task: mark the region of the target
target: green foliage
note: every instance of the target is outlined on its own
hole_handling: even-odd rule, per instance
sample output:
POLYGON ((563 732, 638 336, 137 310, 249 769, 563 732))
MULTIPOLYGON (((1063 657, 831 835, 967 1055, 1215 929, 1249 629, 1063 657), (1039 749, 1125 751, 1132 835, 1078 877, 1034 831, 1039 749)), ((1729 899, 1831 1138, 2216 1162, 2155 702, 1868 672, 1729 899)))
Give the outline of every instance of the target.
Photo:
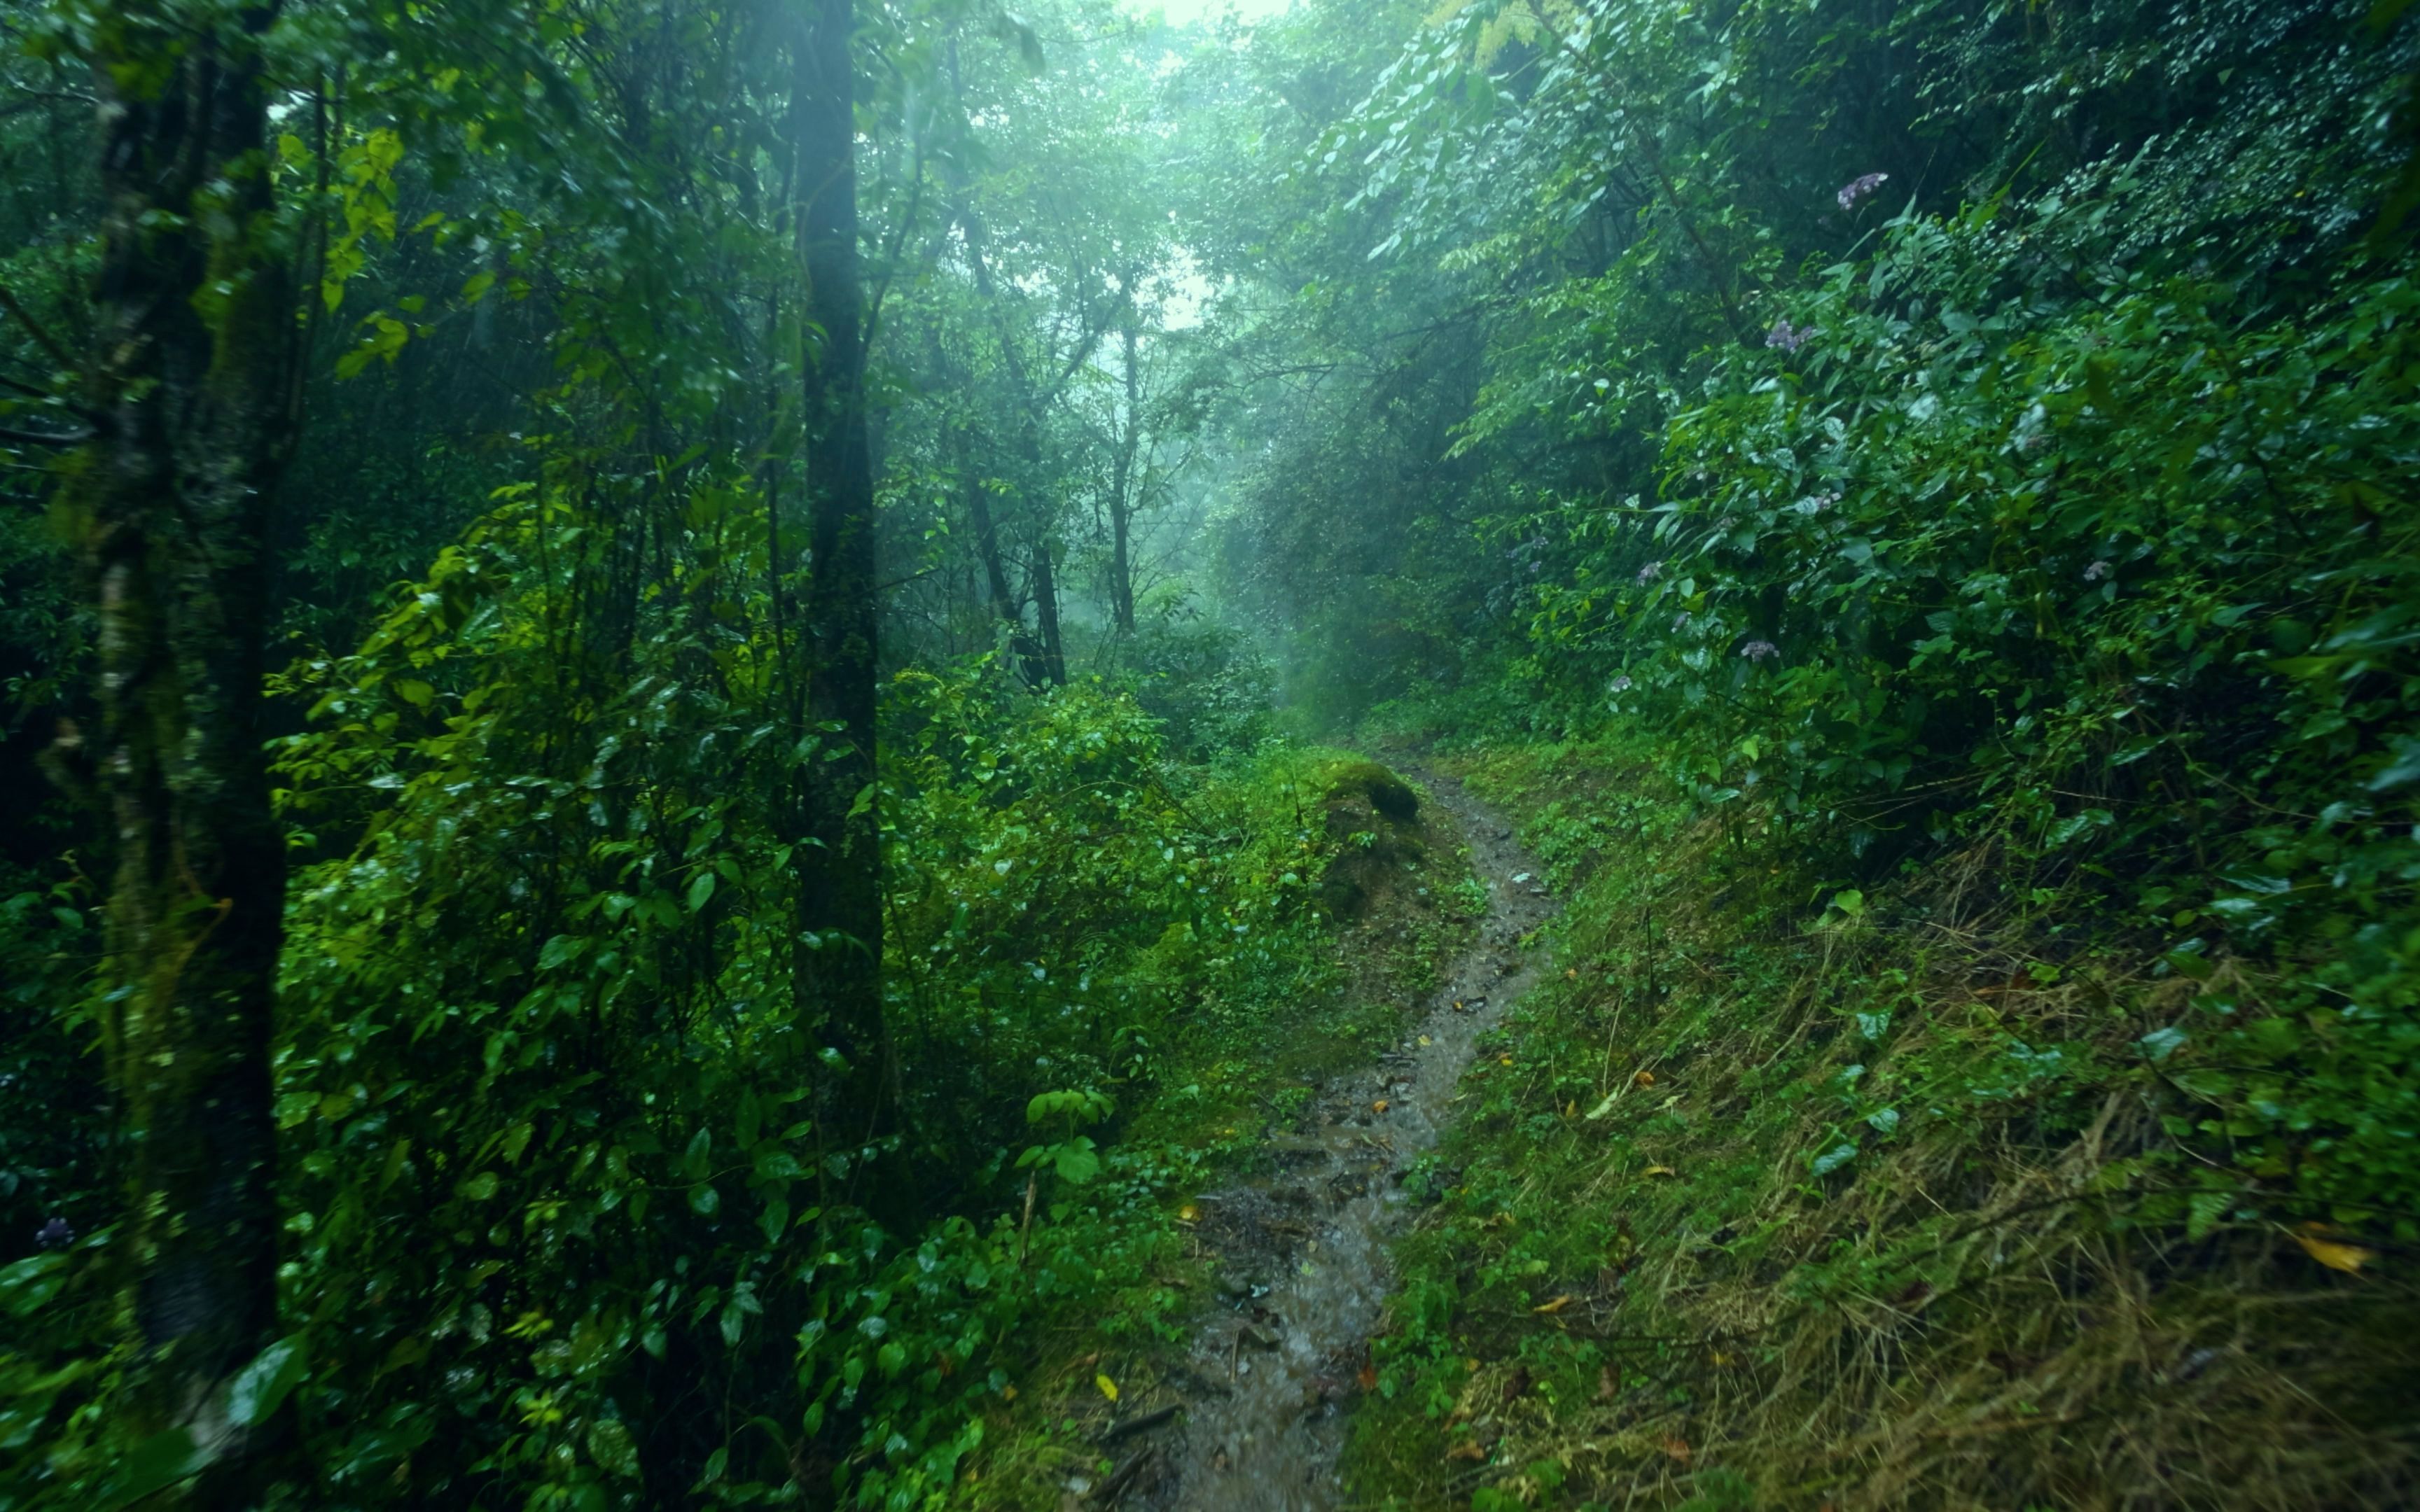
MULTIPOLYGON (((2412 600, 2401 496, 2415 454, 2412 290, 2400 278, 2355 282, 2291 320, 2244 319, 2241 294, 2191 279, 2112 275, 2063 307, 2006 283, 2015 248, 2051 243, 2091 255, 2110 201, 2087 198, 2015 218, 1990 206, 1947 224, 1915 218, 1891 229, 1871 261, 1834 268, 1804 301, 1805 350, 1729 357, 1669 430, 1668 501, 1638 512, 1622 556, 1655 554, 1615 594, 1633 705, 1668 718, 1701 799, 1769 803, 1783 843, 1821 874, 1880 877, 1893 858, 1989 843, 2027 870, 2003 882, 2108 896, 2186 970, 2225 949, 2304 964, 2268 1018, 2325 1014, 2326 1033, 2248 1040, 2217 1016, 2191 1030, 2301 1080, 2298 1092, 2266 1080, 2220 1119, 2262 1141, 2254 1165, 2293 1175, 2297 1193, 2340 1217, 2410 1210, 2420 1187, 2390 1131, 2420 1109, 2376 1080, 2420 1086, 2405 1030, 2412 913, 2410 792, 2397 764, 2420 692, 2398 649, 2412 600)), ((1550 601, 1551 623, 1575 625, 1579 611, 1550 601)))

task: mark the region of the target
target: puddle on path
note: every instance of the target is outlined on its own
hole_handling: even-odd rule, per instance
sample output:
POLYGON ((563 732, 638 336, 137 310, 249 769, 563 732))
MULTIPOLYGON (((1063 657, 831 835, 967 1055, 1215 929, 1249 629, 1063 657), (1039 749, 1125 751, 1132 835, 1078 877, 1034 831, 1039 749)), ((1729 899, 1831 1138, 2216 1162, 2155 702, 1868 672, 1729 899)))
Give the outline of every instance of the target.
POLYGON ((1491 903, 1476 943, 1452 964, 1428 1010, 1376 1063, 1329 1083, 1291 1134, 1274 1139, 1274 1173, 1201 1196, 1202 1248, 1218 1257, 1218 1299, 1197 1316, 1187 1366, 1169 1381, 1184 1394, 1184 1411, 1153 1445, 1126 1444, 1123 1504, 1169 1512, 1328 1512, 1347 1503, 1336 1468, 1368 1343, 1392 1283, 1386 1247, 1412 1217, 1399 1180, 1415 1157, 1432 1147, 1450 1119, 1455 1089, 1479 1037, 1536 979, 1544 954, 1518 942, 1556 912, 1536 862, 1513 844, 1510 827, 1448 777, 1404 767, 1459 824, 1491 903))

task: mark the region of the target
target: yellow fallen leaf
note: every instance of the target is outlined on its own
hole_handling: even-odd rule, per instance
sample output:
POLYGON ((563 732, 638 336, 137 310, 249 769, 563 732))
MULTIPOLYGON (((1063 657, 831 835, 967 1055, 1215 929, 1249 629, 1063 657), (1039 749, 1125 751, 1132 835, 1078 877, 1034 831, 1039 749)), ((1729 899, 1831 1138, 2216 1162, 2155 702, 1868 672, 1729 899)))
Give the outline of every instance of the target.
POLYGON ((1373 1112, 1379 1114, 1384 1114, 1389 1110, 1389 1102, 1385 1099, 1378 1099, 1373 1103, 1373 1112))
POLYGON ((1418 1040, 1419 1044, 1423 1047, 1430 1046, 1433 1042, 1431 1037, 1424 1035, 1420 1035, 1418 1040))
POLYGON ((1657 1176, 1671 1177, 1677 1174, 1673 1168, 1668 1165, 1657 1165, 1647 1167, 1642 1174, 1651 1177, 1657 1176))
POLYGON ((1192 1224, 1199 1222, 1200 1213, 1197 1205, 1188 1203, 1180 1207, 1177 1216, 1182 1223, 1192 1224))
POLYGON ((1564 1118, 1569 1119, 1576 1116, 1576 1100, 1567 1101, 1563 1114, 1564 1118))
POLYGON ((1499 1063, 1504 1066, 1508 1067, 1513 1065, 1513 1057, 1509 1055, 1504 1055, 1499 1057, 1499 1063))
POLYGON ((1466 1358, 1465 1362, 1466 1372, 1475 1373, 1481 1368, 1481 1363, 1476 1357, 1466 1358))
POLYGON ((1451 1460, 1481 1462, 1487 1458, 1487 1451, 1474 1441, 1465 1440, 1456 1443, 1448 1449, 1446 1458, 1451 1460))
POLYGON ((1566 971, 1565 976, 1566 980, 1576 980, 1578 975, 1576 968, 1571 968, 1566 971))
POLYGON ((1634 1074, 1634 1085, 1642 1088, 1653 1086, 1656 1079, 1652 1072, 1641 1070, 1634 1074))
POLYGON ((1561 1294, 1544 1304, 1530 1308, 1532 1314, 1546 1315, 1558 1314, 1569 1305, 1574 1299, 1570 1294, 1561 1294))
POLYGON ((2364 1264, 2374 1257, 2374 1252, 2360 1246, 2320 1237, 2322 1231, 2317 1224, 2308 1224, 2293 1237, 2312 1258, 2324 1266, 2350 1274, 2357 1274, 2364 1264))
POLYGON ((1007 1402, 1014 1402, 1018 1395, 1017 1388, 1013 1385, 1002 1388, 1002 1399, 1007 1402))
POLYGON ((1104 1396, 1112 1403, 1117 1402, 1119 1396, 1119 1390, 1115 1383, 1105 1374, 1095 1374, 1095 1385, 1104 1396))

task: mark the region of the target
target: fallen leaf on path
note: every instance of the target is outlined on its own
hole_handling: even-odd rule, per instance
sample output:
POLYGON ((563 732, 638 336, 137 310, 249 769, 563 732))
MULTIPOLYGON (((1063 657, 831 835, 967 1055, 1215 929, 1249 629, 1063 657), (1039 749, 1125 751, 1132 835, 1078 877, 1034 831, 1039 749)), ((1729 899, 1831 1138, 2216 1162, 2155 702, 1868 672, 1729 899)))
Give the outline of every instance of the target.
POLYGON ((1559 1314, 1574 1301, 1572 1294, 1560 1294, 1545 1304, 1534 1306, 1530 1309, 1533 1314, 1547 1315, 1559 1314))
POLYGON ((1418 1043, 1421 1046, 1425 1047, 1431 1045, 1433 1041, 1430 1037, 1423 1035, 1419 1037, 1418 1043))
POLYGON ((1094 1383, 1103 1396, 1109 1401, 1113 1403, 1119 1399, 1119 1387, 1105 1374, 1096 1374, 1094 1383))
POLYGON ((1177 1214, 1179 1221, 1188 1224, 1198 1223, 1200 1215, 1199 1210, 1196 1205, 1188 1203, 1182 1206, 1177 1214))
POLYGON ((1636 1086, 1642 1088, 1654 1086, 1656 1079, 1652 1072, 1642 1069, 1634 1075, 1633 1081, 1636 1086))
POLYGON ((1669 1165, 1656 1165, 1647 1167, 1642 1174, 1649 1177, 1660 1176, 1668 1177, 1673 1177, 1677 1175, 1676 1171, 1669 1165))
POLYGON ((1447 1459, 1483 1463, 1487 1458, 1487 1451, 1475 1442, 1466 1440, 1456 1443, 1448 1449, 1446 1456, 1447 1459))
POLYGON ((1578 974, 1575 967, 1566 970, 1565 975, 1566 980, 1577 980, 1578 974))
POLYGON ((1390 1105, 1388 1100, 1383 1098, 1374 1101, 1372 1105, 1373 1112, 1382 1115, 1388 1112, 1390 1105))
POLYGON ((2307 1224, 2293 1237, 2308 1255, 2323 1266, 2350 1274, 2357 1274, 2364 1264, 2374 1257, 2375 1252, 2360 1246, 2322 1237, 2324 1230, 2318 1224, 2307 1224))
POLYGON ((1685 1440, 1676 1436, 1665 1436, 1658 1445, 1667 1456, 1683 1466, 1690 1464, 1693 1457, 1693 1450, 1685 1440))

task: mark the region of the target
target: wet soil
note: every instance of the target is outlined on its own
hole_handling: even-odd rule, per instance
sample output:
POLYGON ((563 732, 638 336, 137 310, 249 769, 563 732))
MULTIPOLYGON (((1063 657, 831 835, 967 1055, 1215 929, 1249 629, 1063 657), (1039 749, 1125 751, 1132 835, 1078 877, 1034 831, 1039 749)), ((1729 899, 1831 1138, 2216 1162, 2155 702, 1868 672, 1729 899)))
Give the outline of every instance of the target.
POLYGON ((1192 1346, 1167 1383, 1182 1393, 1182 1408, 1115 1451, 1126 1482, 1112 1476, 1099 1498, 1167 1512, 1328 1512, 1348 1503, 1337 1471, 1349 1414, 1384 1303, 1393 1287, 1386 1248, 1413 1214, 1400 1183, 1414 1159, 1434 1145, 1453 1116, 1457 1087, 1481 1036, 1536 979, 1544 954, 1520 943, 1557 911, 1536 862, 1513 842, 1511 828, 1447 775, 1404 768, 1459 825, 1490 903, 1476 941, 1439 974, 1443 983, 1397 1041, 1371 1064, 1326 1085, 1290 1133, 1273 1137, 1269 1172, 1199 1197, 1199 1243, 1215 1263, 1218 1294, 1192 1319, 1192 1346))

